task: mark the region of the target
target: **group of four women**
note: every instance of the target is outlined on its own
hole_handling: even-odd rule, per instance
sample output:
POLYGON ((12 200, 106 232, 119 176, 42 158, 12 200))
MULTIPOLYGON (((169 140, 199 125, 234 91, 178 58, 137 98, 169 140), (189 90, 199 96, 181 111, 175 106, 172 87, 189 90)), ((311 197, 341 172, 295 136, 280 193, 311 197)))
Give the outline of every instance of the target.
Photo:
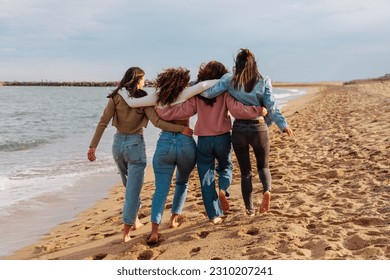
POLYGON ((269 168, 269 143, 268 126, 273 122, 284 132, 291 136, 295 135, 275 104, 270 79, 259 73, 253 53, 247 49, 241 49, 236 57, 234 74, 230 74, 222 63, 214 61, 201 65, 196 85, 187 88, 190 81, 189 71, 183 68, 169 68, 158 75, 155 81, 156 92, 148 96, 143 89, 145 73, 138 67, 129 68, 116 89, 108 96, 109 100, 92 139, 88 153, 89 160, 94 162, 96 148, 105 129, 111 120, 117 131, 114 137, 113 155, 126 190, 122 216, 124 225, 123 242, 130 241, 130 229, 137 229, 142 225, 138 219, 138 212, 146 162, 146 154, 143 130, 149 120, 157 127, 162 129, 153 158, 153 168, 155 176, 155 191, 153 197, 151 214, 152 230, 146 243, 155 245, 159 239, 158 231, 173 175, 176 168, 176 182, 171 212, 170 227, 179 226, 178 216, 181 212, 186 198, 190 173, 196 164, 200 179, 202 196, 208 219, 214 224, 220 223, 224 214, 229 208, 228 198, 233 166, 231 157, 233 148, 239 164, 241 175, 241 188, 247 215, 255 216, 252 194, 253 191, 249 147, 253 148, 256 159, 258 173, 263 186, 263 198, 258 212, 267 212, 270 206, 271 192, 271 176, 269 168), (198 118, 193 131, 189 126, 189 118, 197 113, 198 118), (192 132, 199 137, 197 145, 192 137, 192 132), (218 173, 218 191, 216 190, 215 173, 218 173), (234 119, 233 128, 231 123, 230 114, 234 119))

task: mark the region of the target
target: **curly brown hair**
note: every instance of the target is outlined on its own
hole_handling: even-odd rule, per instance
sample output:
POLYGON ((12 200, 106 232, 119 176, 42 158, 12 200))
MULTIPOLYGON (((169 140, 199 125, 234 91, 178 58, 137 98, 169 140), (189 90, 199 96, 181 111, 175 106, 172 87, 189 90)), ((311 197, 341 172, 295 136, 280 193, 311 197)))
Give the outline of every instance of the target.
POLYGON ((181 92, 188 86, 190 79, 190 71, 181 67, 176 68, 169 68, 159 74, 158 75, 154 82, 154 86, 157 91, 157 104, 164 105, 169 105, 175 101, 178 97, 181 92))
MULTIPOLYGON (((211 61, 206 64, 207 63, 202 63, 199 69, 198 75, 197 78, 197 82, 206 81, 204 80, 220 79, 224 74, 228 73, 228 71, 226 67, 221 63, 217 61, 211 61)), ((197 97, 203 100, 206 104, 211 106, 216 102, 216 98, 209 99, 200 95, 197 95, 197 97)))

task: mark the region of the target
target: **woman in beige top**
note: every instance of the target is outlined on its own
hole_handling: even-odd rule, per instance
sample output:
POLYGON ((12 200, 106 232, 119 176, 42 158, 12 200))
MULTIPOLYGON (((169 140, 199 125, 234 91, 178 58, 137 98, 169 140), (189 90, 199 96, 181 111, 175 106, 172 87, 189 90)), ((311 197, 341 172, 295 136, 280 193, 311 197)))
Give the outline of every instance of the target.
POLYGON ((146 158, 146 152, 143 131, 149 120, 157 127, 166 131, 177 132, 192 136, 192 130, 187 126, 166 122, 160 119, 156 113, 154 107, 134 108, 129 107, 120 94, 117 94, 122 90, 127 90, 129 98, 139 98, 148 94, 143 90, 145 74, 143 70, 137 67, 131 67, 126 72, 117 88, 108 96, 109 100, 97 127, 89 147, 88 158, 91 162, 96 160, 95 151, 106 127, 112 119, 112 125, 116 127, 117 133, 115 134, 112 148, 113 156, 118 168, 123 184, 126 188, 122 219, 124 224, 123 241, 127 243, 130 239, 130 229, 136 229, 142 226, 138 218, 138 212, 140 205, 140 194, 144 178, 144 171, 147 163, 146 158))

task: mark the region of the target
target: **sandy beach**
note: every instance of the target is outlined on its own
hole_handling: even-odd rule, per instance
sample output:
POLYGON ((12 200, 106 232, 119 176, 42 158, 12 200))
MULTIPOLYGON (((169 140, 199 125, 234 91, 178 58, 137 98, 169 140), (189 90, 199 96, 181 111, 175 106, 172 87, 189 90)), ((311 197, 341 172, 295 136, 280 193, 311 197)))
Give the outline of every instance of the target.
MULTIPOLYGON (((122 244, 122 227, 121 214, 124 195, 123 186, 119 184, 113 187, 108 197, 98 202, 91 208, 79 214, 75 220, 55 227, 37 243, 16 252, 4 259, 19 260, 31 259, 90 260, 237 260, 322 260, 337 259, 360 260, 390 260, 390 81, 363 82, 347 85, 334 83, 312 84, 308 87, 309 93, 301 98, 291 101, 283 108, 284 115, 296 134, 296 138, 290 138, 280 132, 274 124, 271 128, 271 171, 273 178, 273 188, 270 211, 265 214, 257 213, 255 217, 246 217, 240 189, 240 177, 238 165, 234 157, 234 172, 229 201, 231 207, 221 225, 211 225, 205 215, 196 168, 192 173, 188 194, 181 219, 183 223, 176 229, 168 229, 172 192, 170 193, 160 228, 161 237, 157 246, 148 246, 145 241, 151 229, 150 211, 154 185, 152 169, 148 168, 141 196, 143 207, 140 211, 141 220, 145 225, 132 233, 132 241, 122 244)), ((252 158, 257 206, 262 197, 261 188, 252 158)))

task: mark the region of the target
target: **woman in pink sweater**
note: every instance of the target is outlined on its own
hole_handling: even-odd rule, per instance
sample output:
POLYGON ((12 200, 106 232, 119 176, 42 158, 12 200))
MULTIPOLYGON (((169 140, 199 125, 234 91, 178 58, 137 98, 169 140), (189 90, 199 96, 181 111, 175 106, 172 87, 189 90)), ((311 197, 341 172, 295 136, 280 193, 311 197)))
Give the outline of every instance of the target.
MULTIPOLYGON (((231 158, 232 151, 230 131, 232 127, 232 122, 229 113, 236 119, 253 119, 258 118, 261 113, 266 113, 266 109, 259 106, 246 106, 234 99, 231 95, 227 92, 213 99, 208 99, 201 96, 200 95, 193 97, 180 105, 157 110, 159 117, 167 121, 172 120, 187 119, 197 113, 198 117, 194 130, 194 134, 198 136, 197 151, 197 157, 196 162, 200 180, 203 201, 209 220, 214 224, 221 223, 223 214, 229 209, 229 204, 226 198, 229 194, 228 190, 231 183, 233 166, 231 158), (215 171, 219 176, 218 186, 219 190, 217 195, 215 187, 215 171), (219 162, 215 167, 215 161, 219 162)), ((206 80, 218 79, 228 72, 226 68, 222 63, 215 61, 210 61, 209 63, 201 65, 198 75, 197 83, 206 80)))

